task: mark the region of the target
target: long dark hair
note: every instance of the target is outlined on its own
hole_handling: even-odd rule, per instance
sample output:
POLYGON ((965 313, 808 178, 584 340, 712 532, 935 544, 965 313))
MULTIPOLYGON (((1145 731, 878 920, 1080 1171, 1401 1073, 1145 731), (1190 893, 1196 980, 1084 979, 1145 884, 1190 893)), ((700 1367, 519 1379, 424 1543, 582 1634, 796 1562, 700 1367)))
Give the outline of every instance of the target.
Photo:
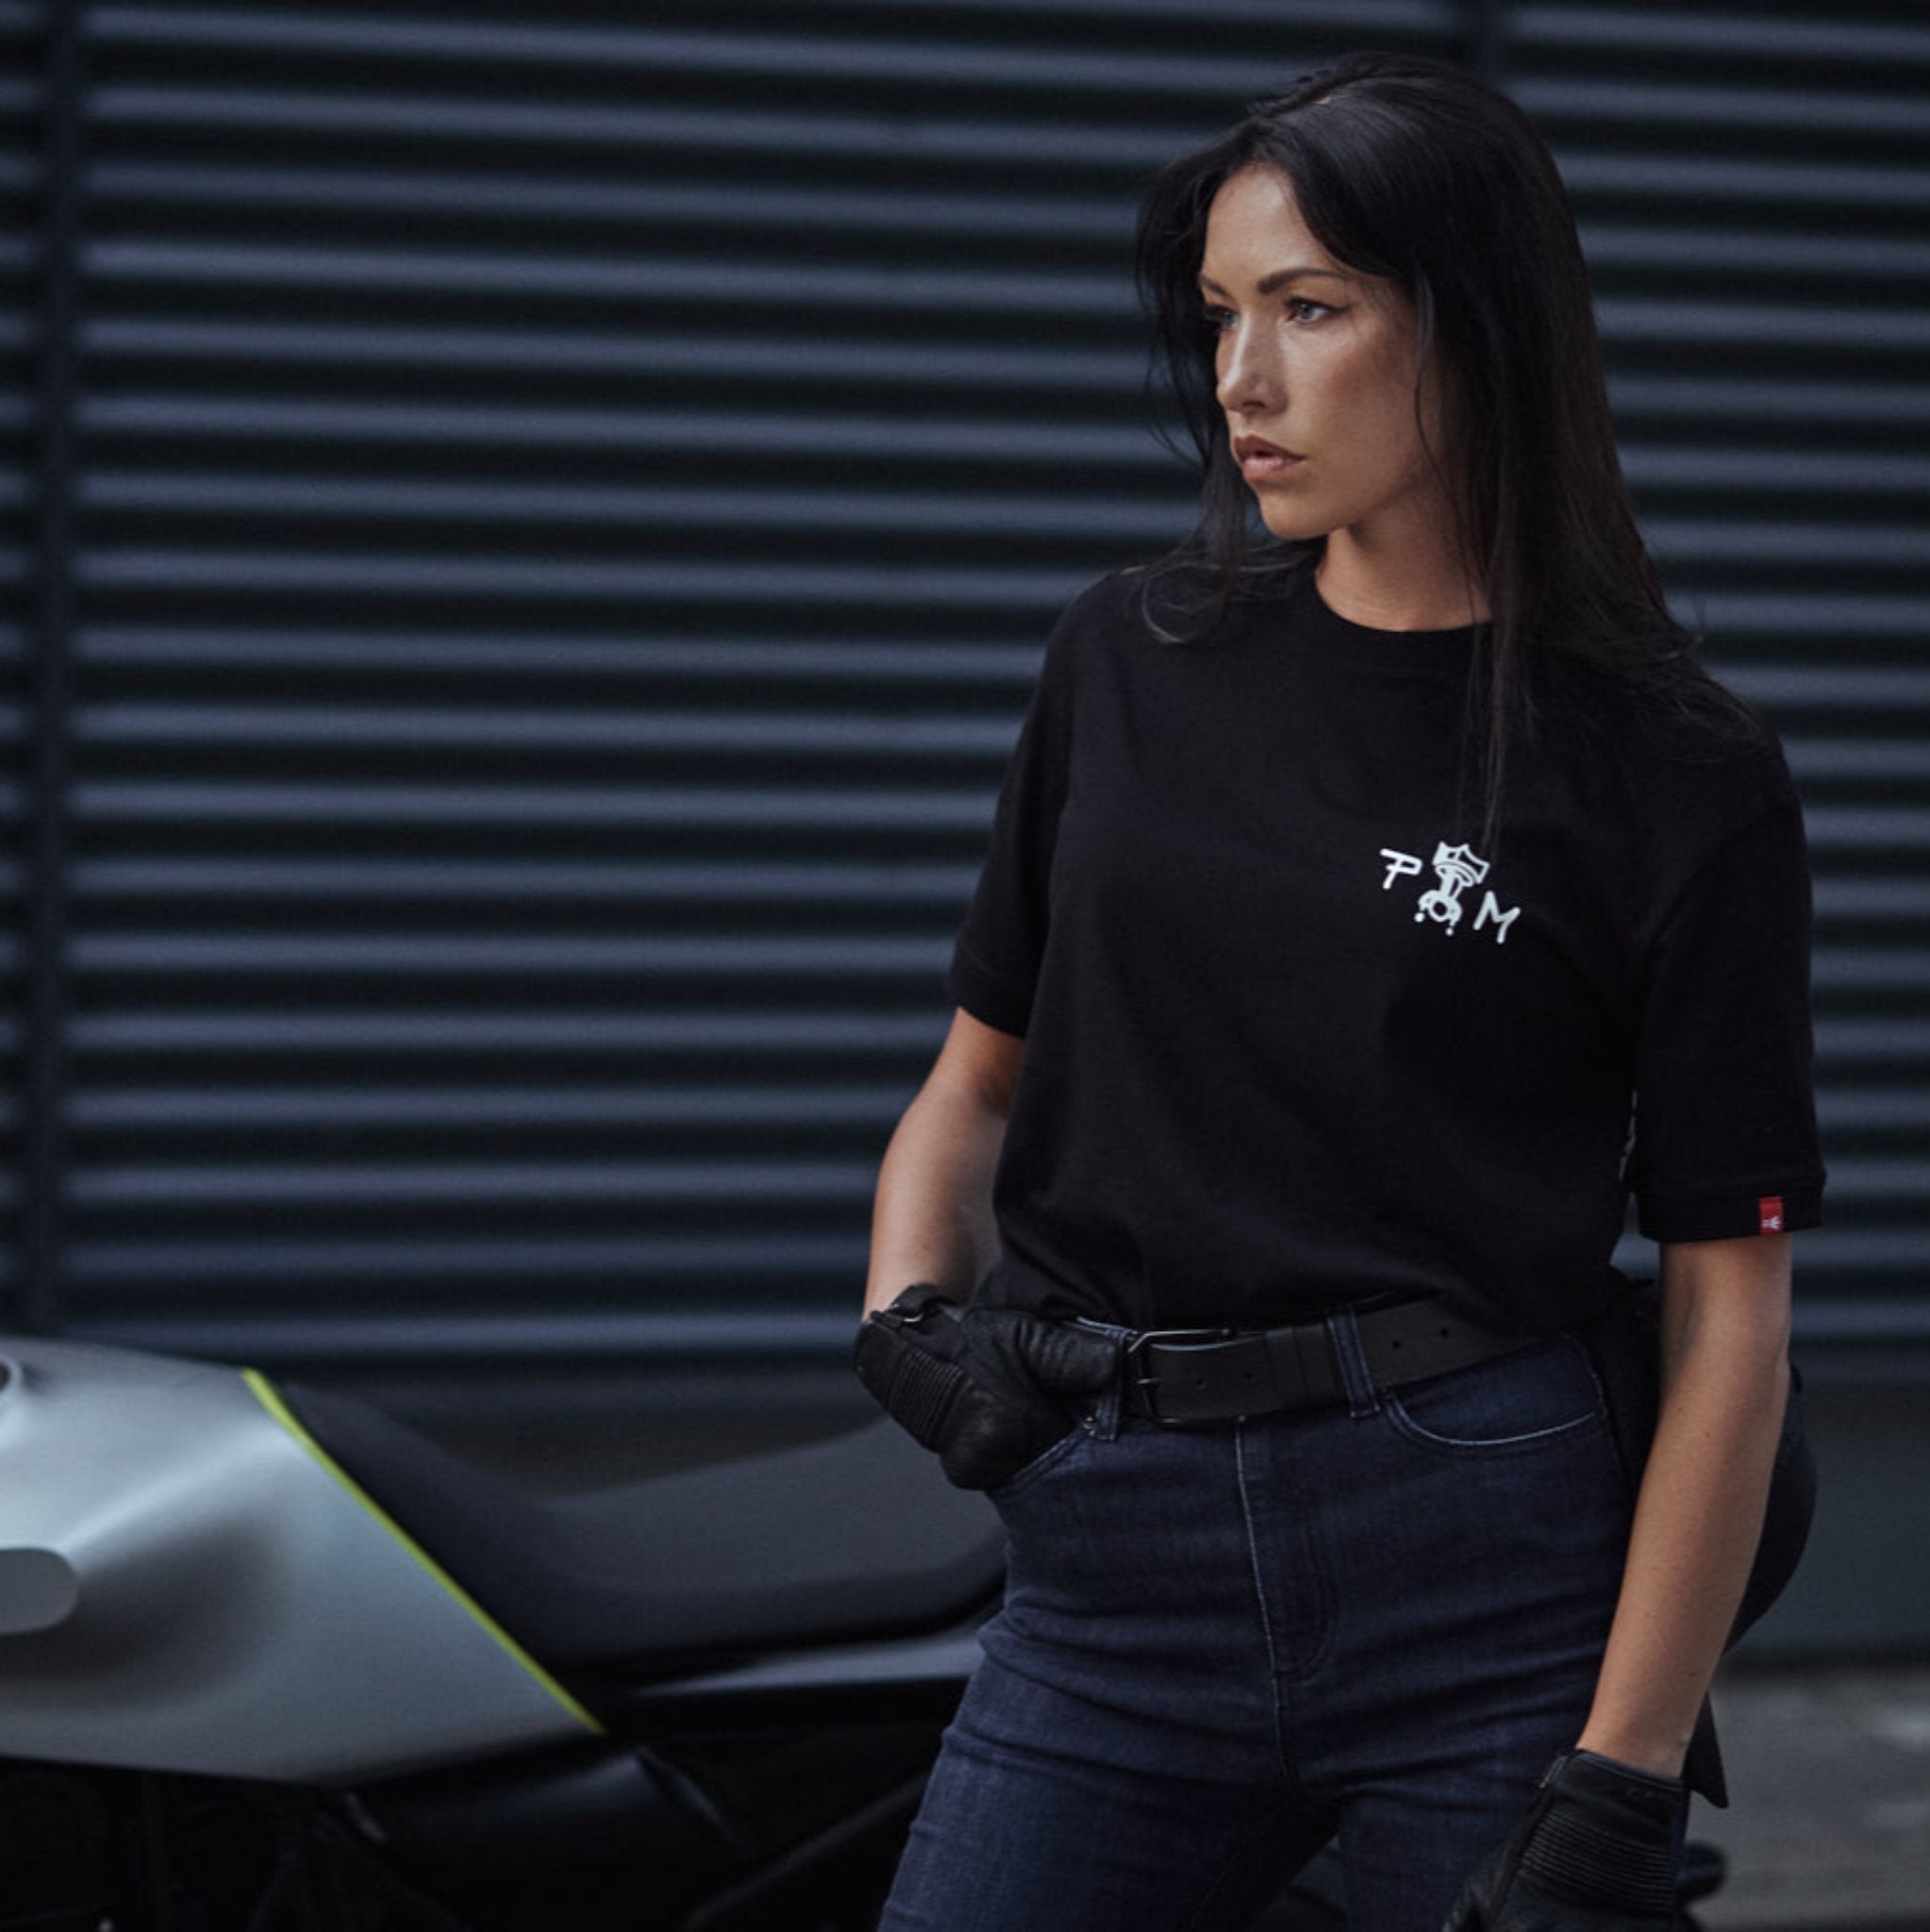
POLYGON ((1353 55, 1306 80, 1157 176, 1140 212, 1137 260, 1140 288, 1156 327, 1156 353, 1203 470, 1203 521, 1193 539, 1146 574, 1147 610, 1169 635, 1206 635, 1254 574, 1305 565, 1322 543, 1257 541, 1250 529, 1250 495, 1231 458, 1198 281, 1209 209, 1222 185, 1251 165, 1284 175, 1308 229, 1337 260, 1403 290, 1440 371, 1462 555, 1492 617, 1480 630, 1471 698, 1491 832, 1512 743, 1534 725, 1558 683, 1556 667, 1582 662, 1676 710, 1703 715, 1728 734, 1750 731, 1749 714, 1695 664, 1692 639, 1672 615, 1633 515, 1615 446, 1589 279, 1567 195, 1548 149, 1524 114, 1504 94, 1459 68, 1418 56, 1353 55))

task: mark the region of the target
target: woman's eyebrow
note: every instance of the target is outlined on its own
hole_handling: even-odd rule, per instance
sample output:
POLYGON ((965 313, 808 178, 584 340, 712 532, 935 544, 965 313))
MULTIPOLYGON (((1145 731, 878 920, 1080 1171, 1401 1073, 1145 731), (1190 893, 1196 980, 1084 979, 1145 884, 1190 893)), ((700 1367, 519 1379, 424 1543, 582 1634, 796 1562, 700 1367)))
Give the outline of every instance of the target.
MULTIPOLYGON (((1294 280, 1314 277, 1339 280, 1344 282, 1350 279, 1344 272, 1309 265, 1295 265, 1275 271, 1263 277, 1256 286, 1256 292, 1262 296, 1270 295, 1294 280)), ((1223 295, 1228 292, 1203 272, 1198 279, 1202 291, 1223 295)))

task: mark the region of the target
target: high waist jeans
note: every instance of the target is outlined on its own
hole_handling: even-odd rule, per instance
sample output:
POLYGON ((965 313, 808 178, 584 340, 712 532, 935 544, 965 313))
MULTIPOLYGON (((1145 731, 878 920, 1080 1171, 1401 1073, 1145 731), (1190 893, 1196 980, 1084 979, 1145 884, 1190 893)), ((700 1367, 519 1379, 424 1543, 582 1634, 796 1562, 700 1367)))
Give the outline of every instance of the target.
POLYGON ((1586 1716, 1619 1585, 1633 1505, 1586 1351, 1566 1338, 1387 1394, 1373 1391, 1345 1313, 1333 1321, 1353 1406, 1172 1432, 1121 1414, 1116 1396, 995 1494, 1011 1539, 1007 1594, 940 1757, 882 1924, 891 1932, 1234 1932, 1336 1830, 1343 1852, 1353 1932, 1435 1932, 1472 1864, 1510 1829, 1550 1757, 1575 1740, 1586 1716))

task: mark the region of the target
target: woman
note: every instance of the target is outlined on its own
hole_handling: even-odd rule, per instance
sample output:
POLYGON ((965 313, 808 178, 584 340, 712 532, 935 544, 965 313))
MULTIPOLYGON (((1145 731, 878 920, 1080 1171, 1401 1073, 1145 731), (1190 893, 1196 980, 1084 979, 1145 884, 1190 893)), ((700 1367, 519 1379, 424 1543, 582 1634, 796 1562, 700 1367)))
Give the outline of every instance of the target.
POLYGON ((860 1366, 960 1480, 990 1483, 1011 1536, 1008 1592, 935 1774, 884 1922, 888 1928, 1233 1928, 1337 1830, 1357 1931, 1669 1924, 1687 1746, 1752 1564, 1786 1399, 1790 1232, 1817 1220, 1822 1185, 1808 1082, 1807 889, 1799 809, 1773 740, 1693 665, 1636 532, 1615 457, 1585 273, 1565 197, 1545 147, 1505 96, 1438 62, 1361 56, 1315 77, 1161 175, 1140 222, 1140 274, 1206 475, 1200 536, 1163 564, 1097 585, 1060 622, 1001 799, 991 852, 954 959, 952 1032, 883 1163, 860 1366), (1617 1454, 1583 1330, 1617 1302, 1610 1259, 1630 1194, 1661 1251, 1663 1402, 1639 1491, 1617 1454))

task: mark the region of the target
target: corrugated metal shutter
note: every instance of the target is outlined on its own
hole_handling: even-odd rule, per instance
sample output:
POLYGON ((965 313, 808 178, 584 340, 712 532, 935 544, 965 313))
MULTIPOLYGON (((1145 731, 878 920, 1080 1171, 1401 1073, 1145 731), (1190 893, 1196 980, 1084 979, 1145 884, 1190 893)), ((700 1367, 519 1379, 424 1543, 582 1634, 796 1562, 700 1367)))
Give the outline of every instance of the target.
POLYGON ((1134 419, 1143 365, 1124 260, 1137 182, 1238 103, 1364 37, 1450 51, 1457 16, 1446 4, 971 5, 343 8, 87 5, 72 827, 71 1091, 60 1317, 78 1331, 303 1362, 622 1361, 666 1350, 843 1348, 860 1269, 874 1160, 942 1029, 939 978, 1044 629, 1080 579, 1185 527, 1187 486, 1134 419))
POLYGON ((53 196, 48 192, 51 142, 46 105, 50 52, 43 9, 38 6, 0 5, 0 740, 8 749, 5 777, 0 782, 0 976, 6 988, 0 1028, 0 1304, 32 1312, 23 1292, 23 1256, 40 1232, 20 1208, 43 1176, 42 1142, 29 1130, 35 1112, 29 1094, 53 1083, 57 1067, 25 1052, 59 978, 44 924, 31 915, 47 898, 30 890, 30 880, 58 868, 58 823, 36 810, 42 797, 58 791, 59 733, 37 731, 43 655, 34 650, 45 578, 40 565, 56 535, 43 514, 46 493, 34 489, 47 468, 47 389, 53 376, 44 247, 53 196))
POLYGON ((1186 488, 1136 422, 1142 357, 1123 257, 1139 181, 1245 98, 1360 42, 1486 56, 1556 140, 1595 259, 1630 469, 1672 581, 1724 666, 1783 725, 1812 811, 1832 1227, 1805 1243, 1811 1329, 1887 1343, 1922 1331, 1930 1040, 1923 1018, 1930 719, 1923 527, 1930 49, 1914 8, 1430 4, 1430 0, 844 0, 836 5, 0 5, 0 219, 6 665, 20 791, 8 798, 22 1032, 5 1042, 28 1201, 15 1310, 84 1332, 309 1364, 614 1363, 719 1351, 841 1348, 876 1154, 940 1033, 938 975, 1045 626, 1069 588, 1184 525, 1186 488))
POLYGON ((1740 5, 1686 7, 1528 5, 1503 10, 1507 83, 1554 142, 1577 204, 1594 269, 1626 465, 1680 609, 1705 628, 1711 660, 1778 722, 1806 803, 1818 891, 1816 977, 1822 1111, 1832 1173, 1828 1227, 1803 1239, 1800 1321, 1810 1344, 1865 1350, 1861 1371, 1911 1363, 1893 1344, 1930 1335, 1930 27, 1919 7, 1740 5))

